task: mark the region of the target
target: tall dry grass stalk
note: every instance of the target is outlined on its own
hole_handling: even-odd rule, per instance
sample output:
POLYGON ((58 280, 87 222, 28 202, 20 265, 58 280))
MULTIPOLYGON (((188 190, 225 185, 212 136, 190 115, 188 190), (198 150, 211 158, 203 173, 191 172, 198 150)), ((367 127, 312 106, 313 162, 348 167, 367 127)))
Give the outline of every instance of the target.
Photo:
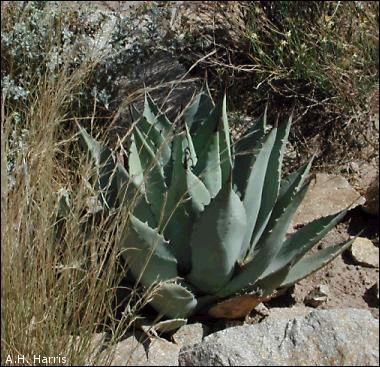
POLYGON ((7 180, 7 162, 11 153, 9 141, 14 127, 13 112, 7 104, 6 96, 2 95, 1 138, 1 212, 2 216, 1 229, 1 274, 2 324, 1 345, 2 365, 9 364, 9 358, 16 362, 20 355, 24 365, 35 363, 34 356, 55 357, 54 364, 74 365, 88 363, 93 334, 103 326, 103 330, 110 331, 113 338, 118 339, 137 317, 139 309, 145 305, 149 294, 142 295, 135 289, 131 289, 127 300, 128 312, 124 314, 121 322, 114 319, 114 300, 116 289, 123 274, 117 271, 118 255, 116 243, 119 233, 127 218, 128 208, 109 216, 102 217, 89 233, 83 233, 83 209, 88 206, 88 199, 93 195, 86 179, 90 175, 89 166, 83 156, 77 150, 77 137, 74 128, 61 128, 70 112, 70 102, 95 65, 87 62, 70 75, 64 70, 55 78, 43 78, 22 114, 27 135, 25 142, 12 152, 15 160, 14 183, 11 187, 7 180), (67 216, 60 236, 56 235, 57 192, 62 188, 69 189, 72 193, 70 210, 67 216), (79 342, 73 342, 79 335, 79 342))

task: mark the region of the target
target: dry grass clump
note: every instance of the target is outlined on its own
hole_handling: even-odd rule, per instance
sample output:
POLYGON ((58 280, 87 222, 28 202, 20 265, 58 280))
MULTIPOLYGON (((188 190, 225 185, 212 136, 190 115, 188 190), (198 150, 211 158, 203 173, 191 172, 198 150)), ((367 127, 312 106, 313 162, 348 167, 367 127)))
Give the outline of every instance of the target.
MULTIPOLYGON (((89 363, 89 352, 94 332, 107 331, 113 340, 118 340, 138 316, 139 311, 147 302, 150 290, 144 293, 132 285, 125 293, 124 303, 129 311, 122 315, 121 321, 115 319, 115 295, 123 274, 116 245, 120 230, 127 220, 128 208, 98 216, 95 225, 88 226, 85 231, 84 220, 88 217, 89 203, 94 194, 88 179, 91 174, 87 159, 79 149, 74 121, 77 116, 73 106, 98 60, 84 59, 75 68, 64 62, 52 70, 42 67, 43 73, 34 75, 32 92, 17 99, 10 97, 12 86, 4 87, 1 102, 1 278, 2 328, 1 345, 2 365, 19 362, 26 365, 36 363, 35 356, 50 358, 50 364, 75 365, 89 363), (70 192, 69 204, 64 216, 60 216, 60 198, 66 192, 70 192), (73 342, 78 335, 79 341, 73 342)), ((2 62, 8 76, 14 80, 29 72, 25 63, 25 70, 13 69, 12 52, 6 52, 2 62)), ((2 26, 11 29, 13 16, 11 3, 8 8, 2 9, 2 26)), ((51 23, 51 35, 58 35, 55 25, 51 23)), ((2 43, 2 47, 10 51, 10 46, 2 43)), ((50 47, 57 44, 52 39, 50 47)))

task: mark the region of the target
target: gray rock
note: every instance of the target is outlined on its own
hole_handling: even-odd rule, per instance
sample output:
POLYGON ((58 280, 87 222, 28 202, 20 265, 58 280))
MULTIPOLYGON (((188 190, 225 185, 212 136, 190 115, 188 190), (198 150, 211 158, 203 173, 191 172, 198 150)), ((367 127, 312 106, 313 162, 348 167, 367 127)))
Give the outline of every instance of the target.
POLYGON ((178 366, 178 359, 180 348, 179 346, 164 339, 158 338, 154 338, 149 346, 148 353, 148 359, 147 366, 178 366))
POLYGON ((87 360, 87 365, 93 365, 100 353, 104 345, 106 338, 107 334, 103 332, 103 333, 94 333, 90 341, 87 360))
POLYGON ((366 213, 373 215, 379 215, 379 174, 377 174, 377 178, 376 176, 368 187, 364 195, 366 201, 362 208, 366 213))
MULTIPOLYGON (((362 210, 367 213, 373 215, 379 215, 379 162, 377 157, 368 162, 364 161, 352 162, 350 167, 354 173, 352 177, 352 183, 357 191, 367 200, 361 207, 362 210), (354 165, 355 169, 352 169, 352 165, 354 165)), ((378 124, 378 117, 377 122, 378 124)))
POLYGON ((183 347, 187 345, 190 345, 201 342, 205 334, 205 326, 200 323, 193 323, 195 324, 190 324, 182 326, 174 335, 173 333, 172 339, 175 343, 181 347, 183 347))
POLYGON ((124 340, 116 344, 116 345, 105 350, 101 353, 100 360, 105 364, 113 366, 147 366, 147 356, 144 347, 134 336, 130 336, 124 340))
POLYGON ((261 314, 263 316, 268 316, 270 313, 270 309, 267 308, 264 303, 261 303, 255 307, 254 310, 257 313, 261 314))
POLYGON ((199 89, 199 87, 195 80, 186 77, 186 69, 177 59, 168 52, 162 51, 158 51, 145 60, 143 64, 137 64, 127 75, 121 76, 118 82, 119 86, 119 92, 116 99, 118 104, 123 102, 123 111, 121 114, 121 121, 127 120, 128 125, 133 122, 130 117, 129 110, 125 108, 131 104, 142 113, 144 102, 144 94, 147 90, 162 112, 166 114, 170 121, 173 122, 180 112, 181 107, 185 108, 190 101, 192 97, 199 89))
POLYGON ((350 185, 346 179, 342 176, 318 173, 311 183, 303 201, 296 213, 292 221, 292 225, 290 231, 296 226, 308 223, 318 218, 336 213, 348 207, 353 208, 364 203, 365 199, 353 188, 350 185))
POLYGON ((203 343, 182 348, 179 359, 180 365, 229 366, 276 365, 379 365, 379 328, 378 321, 372 317, 369 311, 356 309, 337 309, 335 310, 315 310, 303 316, 289 317, 280 317, 268 318, 259 324, 234 327, 212 334, 205 338, 203 343))
POLYGON ((301 316, 305 316, 312 312, 314 309, 310 307, 306 307, 303 305, 295 305, 292 307, 287 307, 281 308, 283 307, 270 308, 269 310, 269 314, 265 320, 268 321, 279 320, 291 320, 297 317, 301 316))
POLYGON ((370 240, 366 238, 358 237, 354 241, 351 247, 351 253, 355 263, 368 267, 372 267, 377 268, 379 267, 379 250, 370 240))
POLYGON ((68 350, 72 349, 74 353, 78 354, 79 353, 83 353, 86 355, 85 360, 85 365, 92 365, 96 362, 98 357, 101 355, 101 351, 105 343, 107 334, 105 332, 101 333, 94 333, 90 338, 78 336, 70 336, 69 339, 68 350))
POLYGON ((327 285, 319 285, 309 292, 309 293, 305 298, 304 302, 305 304, 313 307, 317 307, 327 301, 329 294, 329 289, 327 285))

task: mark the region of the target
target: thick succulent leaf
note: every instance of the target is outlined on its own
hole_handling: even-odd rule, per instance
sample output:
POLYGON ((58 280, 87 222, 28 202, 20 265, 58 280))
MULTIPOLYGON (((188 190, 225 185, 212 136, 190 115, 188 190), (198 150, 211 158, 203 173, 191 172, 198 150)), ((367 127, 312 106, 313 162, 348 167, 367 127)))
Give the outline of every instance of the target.
POLYGON ((246 224, 246 216, 244 208, 236 193, 233 191, 229 182, 210 203, 195 223, 190 243, 192 251, 192 268, 191 272, 187 278, 190 283, 203 292, 208 293, 215 293, 229 281, 233 273, 236 262, 240 253, 241 246, 246 224))
POLYGON ((184 117, 186 124, 193 134, 199 126, 208 116, 213 107, 212 101, 208 94, 204 93, 200 93, 200 94, 196 96, 193 102, 188 109, 184 112, 184 117))
POLYGON ((133 199, 136 191, 140 189, 135 185, 134 185, 127 171, 121 163, 117 162, 116 167, 116 181, 118 193, 118 199, 121 204, 127 203, 133 199))
POLYGON ((150 303, 158 312, 170 318, 185 318, 191 315, 195 309, 197 305, 197 301, 194 295, 185 286, 175 283, 164 283, 153 297, 153 299, 150 303))
POLYGON ((157 219, 161 217, 161 212, 165 201, 166 185, 163 170, 158 161, 156 156, 147 143, 138 128, 136 126, 134 135, 137 149, 140 157, 141 166, 144 172, 144 179, 146 195, 151 206, 154 214, 157 219))
MULTIPOLYGON (((261 237, 264 238, 272 229, 276 222, 281 216, 297 194, 301 189, 304 185, 306 179, 309 173, 312 163, 313 158, 292 175, 291 180, 284 182, 286 187, 286 191, 280 189, 279 196, 273 209, 267 225, 261 237)), ((263 241, 258 241, 255 246, 250 252, 254 253, 258 251, 263 241)))
POLYGON ((193 227, 193 213, 187 209, 187 205, 181 204, 178 207, 170 218, 164 230, 164 237, 170 239, 169 249, 177 259, 178 264, 177 268, 180 275, 185 275, 191 271, 191 248, 189 242, 193 227))
POLYGON ((117 192, 116 185, 113 184, 112 179, 115 169, 115 162, 110 149, 104 146, 91 137, 84 128, 79 126, 81 141, 82 143, 90 154, 93 165, 96 171, 95 176, 95 188, 98 192, 102 203, 109 208, 115 207, 117 192))
POLYGON ((278 198, 278 200, 281 200, 286 193, 287 193, 289 189, 294 183, 303 173, 310 162, 308 162, 303 165, 296 170, 289 174, 281 180, 280 188, 278 198))
POLYGON ((189 129, 185 123, 186 139, 185 141, 184 139, 184 148, 187 149, 188 149, 190 162, 187 163, 192 167, 195 167, 197 163, 197 156, 195 150, 194 145, 189 129))
POLYGON ((293 266, 286 277, 281 284, 282 288, 288 287, 292 285, 301 280, 312 273, 320 269, 336 258, 340 254, 348 248, 352 244, 355 239, 350 240, 345 242, 337 245, 330 246, 315 253, 310 256, 303 258, 293 266))
POLYGON ((174 137, 173 144, 172 171, 169 189, 168 190, 167 199, 165 205, 165 210, 163 220, 163 224, 165 227, 167 219, 173 215, 175 209, 181 201, 185 200, 187 189, 185 174, 184 163, 184 157, 183 142, 184 138, 183 134, 179 134, 174 137))
POLYGON ((222 186, 222 172, 220 164, 219 139, 219 133, 215 132, 210 138, 207 144, 207 149, 203 150, 203 154, 199 156, 198 163, 194 170, 197 175, 198 175, 205 185, 210 193, 211 197, 215 197, 220 190, 222 186))
POLYGON ((171 133, 172 129, 172 125, 168 120, 165 115, 161 114, 158 108, 151 98, 148 94, 146 94, 143 115, 147 120, 150 124, 154 125, 157 130, 166 138, 171 133))
POLYGON ((267 171, 268 163, 275 140, 277 130, 275 127, 266 137, 259 152, 252 165, 249 174, 243 201, 247 216, 247 227, 240 257, 243 258, 250 246, 250 243, 256 223, 261 205, 262 199, 262 194, 266 172, 267 171))
POLYGON ((129 108, 130 114, 134 123, 135 122, 141 117, 141 114, 132 103, 129 108))
POLYGON ((204 211, 204 207, 208 205, 211 200, 211 196, 205 185, 203 183, 191 170, 188 166, 186 171, 186 175, 187 187, 189 194, 191 198, 192 209, 197 215, 204 211))
POLYGON ((168 191, 166 203, 164 209, 164 214, 162 224, 164 230, 164 234, 166 238, 170 239, 170 247, 171 251, 178 260, 178 268, 181 273, 185 274, 190 271, 191 263, 191 250, 189 244, 189 240, 192 228, 192 214, 188 207, 190 206, 186 177, 186 171, 183 160, 184 160, 183 141, 185 139, 184 135, 178 135, 174 138, 173 149, 174 156, 173 163, 173 169, 171 183, 168 191))
POLYGON ((152 229, 148 224, 141 221, 133 215, 130 215, 129 221, 126 225, 121 236, 120 245, 122 255, 127 262, 129 269, 137 281, 148 287, 157 281, 163 281, 175 279, 178 275, 177 270, 177 261, 168 249, 168 242, 165 241, 163 236, 159 234, 157 230, 152 229))
POLYGON ((282 213, 284 208, 288 206, 291 201, 298 191, 302 188, 309 173, 314 157, 312 157, 310 161, 295 172, 288 176, 288 180, 282 182, 277 202, 272 212, 270 223, 273 223, 282 213))
POLYGON ((331 215, 317 219, 309 223, 292 235, 285 241, 277 255, 272 261, 262 276, 263 277, 269 276, 271 274, 278 271, 289 264, 293 264, 298 261, 317 243, 344 217, 348 210, 344 210, 338 214, 331 215))
POLYGON ((222 178, 222 185, 227 182, 227 181, 231 175, 232 165, 232 156, 231 147, 230 134, 227 114, 226 103, 226 96, 224 96, 222 104, 222 117, 220 121, 218 129, 219 133, 219 142, 220 158, 220 162, 222 178))
POLYGON ((200 159, 200 157, 207 156, 208 145, 213 136, 217 130, 221 117, 222 119, 223 104, 223 100, 215 106, 203 124, 199 126, 194 134, 192 134, 195 151, 197 155, 198 159, 200 159))
POLYGON ((133 137, 130 145, 128 161, 128 167, 130 178, 141 191, 145 193, 145 190, 143 170, 140 159, 138 151, 133 137))
POLYGON ((286 123, 282 124, 277 128, 276 139, 269 159, 262 194, 261 205, 252 238, 250 243, 251 251, 252 251, 259 240, 269 220, 271 214, 276 202, 279 192, 283 157, 285 148, 289 133, 291 122, 291 116, 286 123))
POLYGON ((234 144, 235 158, 233 171, 234 175, 234 182, 237 186, 237 190, 244 196, 249 174, 250 172, 248 168, 252 165, 253 159, 258 153, 263 139, 265 135, 266 117, 266 109, 264 114, 254 123, 246 135, 245 135, 234 144))
POLYGON ((169 162, 171 155, 171 149, 169 143, 169 137, 165 137, 157 130, 156 126, 150 124, 143 116, 138 122, 138 126, 144 138, 156 155, 160 163, 163 167, 169 162))
POLYGON ((296 196, 278 219, 272 229, 262 241, 263 242, 258 251, 254 256, 250 253, 248 253, 245 263, 240 273, 235 276, 217 295, 221 297, 225 297, 234 294, 251 286, 257 281, 269 265, 280 249, 286 235, 287 230, 291 221, 292 217, 300 204, 307 190, 307 185, 296 196))
POLYGON ((263 131, 265 131, 267 127, 267 116, 268 104, 266 104, 265 109, 262 115, 261 116, 258 120, 256 124, 259 129, 263 131))
POLYGON ((260 279, 255 283, 252 289, 259 292, 260 295, 264 297, 273 295, 275 291, 282 283, 287 276, 291 268, 292 264, 288 264, 281 268, 276 271, 271 273, 260 279))
MULTIPOLYGON (((181 135, 185 134, 185 138, 182 139, 182 150, 185 154, 182 154, 182 161, 186 166, 193 167, 197 164, 197 158, 194 147, 193 142, 189 130, 185 124, 185 130, 176 135, 181 135)), ((176 152, 172 152, 171 158, 164 168, 166 182, 169 187, 171 180, 173 174, 174 158, 176 156, 176 152)), ((171 142, 172 148, 170 149, 174 150, 175 148, 174 144, 176 139, 177 138, 173 137, 171 142)))
POLYGON ((116 168, 116 179, 118 191, 118 202, 123 206, 128 206, 136 217, 143 222, 147 222, 151 228, 157 228, 157 222, 154 216, 150 206, 146 200, 144 193, 137 187, 133 181, 129 179, 128 173, 124 167, 119 163, 117 163, 116 168))

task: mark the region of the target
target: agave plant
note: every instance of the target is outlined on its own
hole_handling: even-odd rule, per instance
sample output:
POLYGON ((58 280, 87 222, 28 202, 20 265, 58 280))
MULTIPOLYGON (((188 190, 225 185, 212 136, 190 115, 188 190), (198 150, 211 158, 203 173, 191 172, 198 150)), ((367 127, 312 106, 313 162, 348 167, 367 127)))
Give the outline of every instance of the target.
POLYGON ((144 111, 137 119, 130 137, 128 162, 125 166, 116 161, 111 150, 97 142, 81 127, 80 132, 97 171, 96 186, 103 204, 110 208, 134 203, 126 221, 119 245, 134 280, 147 288, 157 281, 160 285, 150 303, 160 314, 170 318, 185 318, 196 313, 207 311, 215 317, 236 317, 248 312, 259 302, 269 298, 327 264, 348 247, 353 241, 333 245, 304 256, 345 215, 346 211, 320 218, 306 225, 293 234, 287 234, 292 217, 302 201, 308 187, 308 175, 312 161, 281 180, 282 161, 292 119, 269 129, 266 119, 266 112, 256 121, 246 135, 232 143, 226 109, 226 97, 214 106, 209 96, 201 92, 183 115, 182 123, 175 126, 161 113, 149 96, 146 97, 144 111))

